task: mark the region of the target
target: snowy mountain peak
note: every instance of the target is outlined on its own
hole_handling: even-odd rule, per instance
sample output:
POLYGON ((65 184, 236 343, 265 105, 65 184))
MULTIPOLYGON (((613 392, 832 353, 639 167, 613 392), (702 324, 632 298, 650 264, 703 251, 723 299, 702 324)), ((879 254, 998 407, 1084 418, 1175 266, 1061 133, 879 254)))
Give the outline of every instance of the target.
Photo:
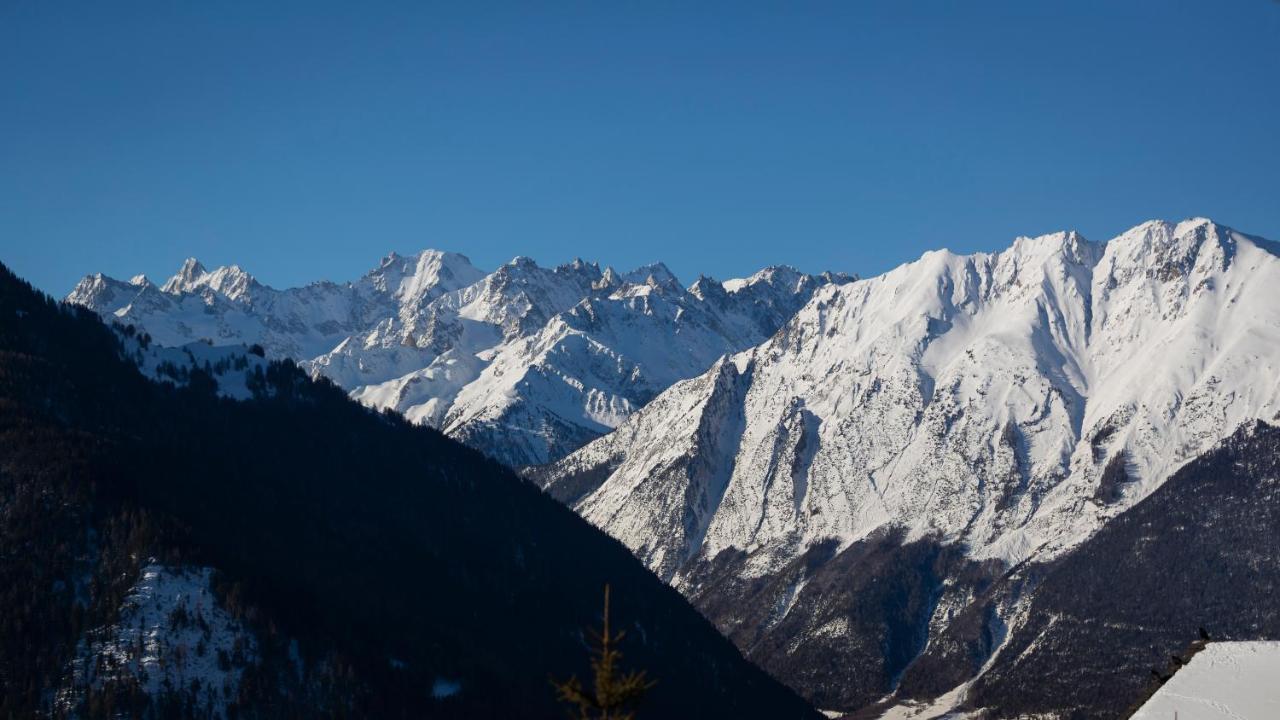
POLYGON ((722 284, 730 292, 736 292, 742 289, 762 282, 773 283, 784 283, 797 281, 803 275, 793 267, 785 265, 776 265, 764 268, 749 277, 729 280, 722 284))
POLYGON ((116 282, 101 273, 94 273, 81 279, 68 295, 66 299, 70 303, 88 306, 101 312, 106 310, 112 299, 108 294, 110 283, 116 282))
POLYGON ((205 286, 217 293, 233 301, 240 300, 246 298, 252 290, 259 286, 256 280, 237 265, 221 266, 212 272, 208 272, 187 288, 188 293, 197 286, 205 286))
MULTIPOLYGON (((1194 232, 1201 228, 1217 230, 1220 226, 1210 218, 1204 217, 1194 217, 1183 220, 1177 223, 1174 231, 1174 235, 1182 235, 1188 233, 1194 232)), ((1229 230, 1228 227, 1223 229, 1229 230)))
POLYGON ((622 274, 621 278, 625 282, 638 285, 663 286, 680 286, 679 282, 675 275, 670 271, 664 263, 658 262, 641 266, 628 272, 622 274))
POLYGON ((1162 220, 1149 220, 1123 233, 1107 243, 1126 246, 1136 251, 1154 251, 1166 253, 1179 250, 1184 254, 1194 251, 1198 252, 1200 246, 1206 243, 1225 246, 1233 244, 1240 238, 1252 245, 1267 246, 1270 242, 1250 237, 1208 218, 1196 217, 1175 223, 1162 220))
POLYGON ((196 258, 188 258, 176 274, 169 279, 161 289, 165 294, 178 295, 196 293, 206 288, 216 294, 232 301, 248 301, 252 292, 261 287, 254 278, 237 265, 221 266, 210 272, 196 258))
POLYGON ((797 288, 803 283, 826 284, 844 284, 856 280, 857 276, 845 273, 828 271, 815 275, 808 275, 789 265, 775 265, 766 267, 746 278, 736 278, 724 281, 721 285, 727 292, 735 293, 761 285, 797 288))
POLYGON ((190 291, 195 285, 207 272, 204 266, 195 257, 189 257, 183 263, 176 274, 169 279, 162 287, 163 292, 174 294, 190 291))
POLYGON ((397 409, 416 422, 428 423, 516 465, 554 460, 613 427, 671 383, 702 372, 721 356, 758 344, 778 329, 823 283, 813 277, 732 297, 687 292, 664 264, 656 263, 625 274, 580 259, 549 269, 521 256, 486 275, 459 254, 427 249, 415 255, 389 254, 355 283, 322 282, 280 291, 260 284, 236 265, 209 271, 192 259, 160 292, 98 276, 85 277, 67 299, 145 329, 159 344, 178 346, 206 339, 216 344, 261 344, 269 356, 294 358, 313 374, 326 376, 370 406, 397 409))
POLYGON ((711 298, 723 298, 728 294, 722 283, 706 275, 699 275, 695 281, 689 288, 689 292, 696 297, 705 301, 711 298))
POLYGON ((604 290, 617 287, 624 282, 621 276, 613 267, 606 267, 599 278, 593 285, 593 289, 598 290, 604 290))
POLYGON ((580 258, 575 258, 571 261, 560 265, 555 269, 560 270, 576 272, 590 272, 593 274, 600 274, 599 263, 588 262, 580 258))
POLYGON ((363 279, 377 292, 389 295, 402 306, 417 307, 448 292, 464 288, 480 280, 486 273, 474 267, 466 256, 455 253, 427 249, 416 254, 405 256, 392 252, 383 259, 378 267, 365 275, 363 279))
POLYGON ((1034 256, 1045 257, 1056 253, 1074 262, 1080 261, 1091 254, 1098 245, 1089 241, 1075 230, 1055 232, 1033 237, 1021 236, 1015 239, 1009 251, 1026 256, 1034 256))

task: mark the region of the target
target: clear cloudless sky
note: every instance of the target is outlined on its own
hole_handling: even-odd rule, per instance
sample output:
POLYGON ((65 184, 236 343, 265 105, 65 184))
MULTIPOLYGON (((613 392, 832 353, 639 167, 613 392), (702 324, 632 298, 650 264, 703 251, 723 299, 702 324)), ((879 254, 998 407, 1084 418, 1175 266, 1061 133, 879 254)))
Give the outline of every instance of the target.
POLYGON ((59 296, 86 272, 165 279, 189 255, 212 265, 237 263, 275 287, 358 277, 387 253, 433 247, 461 252, 486 269, 523 254, 549 266, 578 256, 623 268, 662 259, 687 283, 701 273, 727 279, 776 263, 873 275, 940 246, 960 252, 1001 249, 1015 237, 1072 228, 1102 240, 1146 219, 1206 215, 1244 231, 1280 240, 1280 3, 1273 0, 1100 0, 981 2, 584 2, 580 3, 66 2, 0 1, 0 261, 59 296))

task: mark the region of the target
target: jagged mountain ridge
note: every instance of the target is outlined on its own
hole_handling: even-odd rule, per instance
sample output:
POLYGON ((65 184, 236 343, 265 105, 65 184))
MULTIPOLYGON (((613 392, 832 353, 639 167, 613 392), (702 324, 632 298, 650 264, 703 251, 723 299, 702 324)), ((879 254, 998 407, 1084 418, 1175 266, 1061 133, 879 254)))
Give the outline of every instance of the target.
MULTIPOLYGON (((1173 471, 1251 419, 1273 419, 1280 408, 1280 261, 1272 244, 1201 219, 1176 224, 1152 220, 1100 245, 1069 232, 1021 239, 1000 253, 960 256, 941 250, 875 278, 821 290, 775 336, 757 347, 723 360, 702 376, 675 384, 610 434, 530 476, 623 542, 700 606, 762 664, 854 637, 850 617, 792 617, 807 578, 847 549, 893 532, 892 545, 926 544, 910 574, 949 589, 945 601, 958 609, 1001 567, 1053 558, 1088 538, 1110 519, 1154 491, 1173 471), (794 581, 774 595, 780 605, 744 626, 744 605, 763 602, 747 590, 788 572, 794 581)), ((851 709, 893 689, 904 665, 896 661, 867 681, 814 676, 812 668, 772 667, 821 706, 851 709)), ((866 553, 847 570, 862 573, 877 554, 866 553)), ((931 625, 922 643, 947 628, 946 615, 931 625)), ((909 658, 921 648, 905 642, 898 650, 909 658)))
POLYGON ((217 344, 261 344, 269 357, 294 359, 316 376, 328 377, 366 405, 397 410, 413 421, 440 429, 514 466, 555 460, 609 430, 676 380, 698 375, 722 355, 755 345, 771 335, 823 285, 851 279, 839 274, 805 275, 787 267, 770 267, 748 278, 719 283, 704 276, 687 289, 660 263, 624 273, 579 261, 547 269, 522 256, 488 274, 475 268, 465 256, 428 250, 414 256, 389 255, 378 267, 353 283, 322 282, 281 291, 262 285, 236 265, 207 270, 192 258, 161 287, 140 276, 126 283, 99 274, 85 277, 66 299, 146 331, 162 345, 182 345, 206 338, 217 344))

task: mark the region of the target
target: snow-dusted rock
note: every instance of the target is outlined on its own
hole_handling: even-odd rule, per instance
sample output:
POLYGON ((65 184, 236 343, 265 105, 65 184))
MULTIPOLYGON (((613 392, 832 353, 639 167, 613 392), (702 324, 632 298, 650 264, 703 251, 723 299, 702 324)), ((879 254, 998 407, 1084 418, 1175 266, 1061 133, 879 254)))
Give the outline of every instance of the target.
POLYGON ((755 553, 759 573, 828 538, 850 543, 887 524, 906 526, 912 537, 935 536, 969 545, 971 556, 1016 562, 1038 552, 1056 552, 1086 537, 1102 522, 1146 495, 1175 469, 1251 418, 1273 418, 1280 409, 1280 261, 1269 244, 1204 220, 1145 223, 1104 244, 1092 244, 1073 232, 1019 239, 1007 251, 969 256, 933 251, 880 277, 823 289, 769 341, 724 361, 699 378, 676 384, 613 432, 541 473, 552 489, 591 474, 597 486, 570 494, 584 516, 616 536, 676 583, 681 562, 732 548, 755 553))
MULTIPOLYGON (((991 643, 1013 631, 1023 605, 1014 589, 988 620, 975 620, 971 604, 986 583, 1024 561, 1048 562, 1093 536, 1100 527, 1156 490, 1172 473, 1252 419, 1274 420, 1280 412, 1280 262, 1275 245, 1205 220, 1148 222, 1100 245, 1068 232, 1018 240, 1004 252, 963 256, 939 250, 876 278, 821 289, 780 331, 755 348, 725 358, 701 376, 676 383, 610 433, 528 476, 632 549, 650 568, 685 593, 753 658, 824 707, 852 708, 890 691, 913 658, 940 638, 956 618, 988 624, 991 643)), ((947 671, 963 682, 972 659, 959 651, 947 671)))
POLYGON ((281 291, 263 285, 235 265, 209 271, 192 258, 160 288, 141 277, 127 283, 96 274, 83 279, 66 299, 148 332, 161 346, 185 346, 204 339, 215 345, 262 344, 268 356, 294 359, 315 375, 328 377, 368 406, 395 409, 413 420, 436 427, 515 466, 554 461, 613 428, 673 382, 699 374, 722 356, 758 344, 770 336, 824 284, 848 282, 842 275, 810 276, 785 267, 766 269, 749 278, 721 284, 703 277, 687 290, 661 262, 624 273, 580 261, 546 269, 521 256, 489 274, 475 269, 464 256, 428 250, 415 256, 388 255, 377 268, 352 284, 320 283, 281 291))

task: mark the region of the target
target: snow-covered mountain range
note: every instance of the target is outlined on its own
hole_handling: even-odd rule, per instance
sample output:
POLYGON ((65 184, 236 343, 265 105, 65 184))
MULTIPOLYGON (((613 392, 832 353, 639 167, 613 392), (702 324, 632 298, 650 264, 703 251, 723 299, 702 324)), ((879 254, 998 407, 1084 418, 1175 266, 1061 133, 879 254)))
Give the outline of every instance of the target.
POLYGON ((767 339, 823 285, 848 282, 846 275, 806 275, 787 267, 769 267, 748 278, 719 283, 703 276, 686 289, 662 263, 624 273, 579 261, 547 269, 522 256, 488 274, 476 268, 463 255, 427 250, 415 256, 388 255, 375 270, 350 283, 321 282, 281 291, 262 284, 236 265, 208 270, 191 258, 161 287, 140 275, 125 283, 99 274, 85 277, 66 299, 144 331, 162 346, 181 346, 205 339, 216 345, 262 345, 268 357, 293 359, 317 376, 326 376, 368 406, 395 409, 412 420, 435 427, 514 466, 553 461, 611 429, 675 381, 700 374, 724 354, 748 348, 767 339))
MULTIPOLYGON (((778 333, 754 348, 723 358, 701 376, 678 382, 607 435, 530 476, 627 545, 656 572, 687 594, 750 654, 814 700, 853 710, 862 701, 894 690, 908 662, 960 615, 981 588, 973 573, 989 578, 1026 561, 1047 562, 1087 540, 1105 523, 1155 491, 1172 473, 1252 419, 1274 420, 1280 410, 1280 258, 1275 245, 1203 219, 1144 223, 1103 244, 1069 232, 1016 240, 1006 251, 965 256, 939 250, 878 277, 821 289, 778 333), (888 537, 900 548, 927 541, 935 549, 916 559, 939 584, 921 591, 925 621, 921 643, 903 641, 869 684, 841 694, 830 672, 789 665, 809 647, 856 642, 856 613, 829 614, 833 599, 803 607, 797 600, 822 565, 853 547, 871 548, 888 537), (782 575, 791 578, 766 597, 753 595, 782 575), (753 620, 748 604, 769 608, 753 620)), ((842 567, 846 577, 876 576, 875 552, 868 550, 842 567)))
MULTIPOLYGON (((825 710, 926 713, 983 707, 1066 713, 1078 691, 1025 688, 1046 673, 1077 674, 1076 686, 1098 688, 1090 708, 1112 710, 1138 682, 1104 683, 1114 667, 1138 668, 1178 631, 1109 594, 1112 585, 1181 587, 1174 561, 1152 548, 1194 537, 1195 562, 1239 549, 1241 533, 1206 520, 1215 509, 1194 507, 1169 528, 1158 523, 1209 490, 1242 517, 1271 482, 1240 464, 1257 445, 1272 453, 1277 430, 1238 430, 1280 418, 1280 246, 1202 219, 1145 223, 1101 244, 1068 232, 1018 240, 1004 251, 963 256, 941 250, 866 281, 772 267, 745 279, 682 286, 662 264, 623 273, 579 261, 549 270, 521 257, 487 274, 461 256, 430 251, 411 257, 390 256, 357 282, 274 291, 233 266, 209 272, 191 260, 165 285, 87 276, 67 299, 143 330, 199 365, 208 345, 262 345, 268 357, 294 358, 314 375, 329 377, 366 405, 397 410, 526 470, 526 475, 616 538, 686 596, 751 658, 825 710), (1088 670, 1075 639, 1128 627, 1088 670), (1126 576, 1092 583, 1088 596, 1072 593, 1093 568, 1127 568, 1126 576)), ((1238 634, 1261 626, 1227 599, 1270 587, 1280 552, 1273 539, 1256 554, 1238 555, 1261 580, 1249 589, 1205 572, 1196 590, 1238 634)), ((1195 608, 1178 607, 1179 624, 1202 623, 1195 608)), ((1248 525, 1273 534, 1271 515, 1248 525)))

